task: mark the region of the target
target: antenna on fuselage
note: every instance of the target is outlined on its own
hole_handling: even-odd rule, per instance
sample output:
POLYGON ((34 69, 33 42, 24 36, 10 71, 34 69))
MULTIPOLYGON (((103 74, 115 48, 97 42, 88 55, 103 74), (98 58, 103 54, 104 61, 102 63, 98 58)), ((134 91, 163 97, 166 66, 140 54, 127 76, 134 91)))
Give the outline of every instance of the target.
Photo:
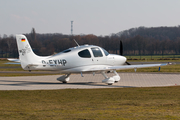
POLYGON ((79 48, 80 46, 75 39, 73 39, 75 43, 76 43, 79 48))

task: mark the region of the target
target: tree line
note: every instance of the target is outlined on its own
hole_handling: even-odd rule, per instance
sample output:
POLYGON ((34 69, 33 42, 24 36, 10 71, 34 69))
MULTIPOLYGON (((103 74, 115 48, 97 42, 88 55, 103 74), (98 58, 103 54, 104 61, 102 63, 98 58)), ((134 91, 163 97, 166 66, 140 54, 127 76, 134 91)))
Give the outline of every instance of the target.
POLYGON ((115 36, 118 36, 121 37, 119 36, 123 37, 122 36, 126 38, 131 38, 136 36, 139 35, 146 38, 153 38, 159 40, 165 40, 167 39, 172 40, 176 40, 179 36, 180 38, 180 26, 172 27, 154 27, 148 28, 141 26, 143 27, 136 28, 132 28, 128 30, 122 31, 116 34, 112 34, 115 36))
MULTIPOLYGON (((121 35, 119 33, 108 36, 96 36, 91 34, 89 35, 65 35, 60 33, 48 34, 42 34, 36 33, 34 27, 31 32, 27 34, 24 34, 28 39, 33 50, 37 55, 45 56, 46 55, 51 55, 62 51, 71 47, 73 47, 77 46, 73 39, 77 41, 79 45, 89 44, 90 45, 95 45, 100 46, 107 50, 110 53, 119 54, 119 47, 120 39, 123 43, 124 55, 151 55, 180 54, 180 29, 179 27, 175 27, 176 31, 174 29, 173 33, 178 35, 174 35, 171 36, 172 31, 172 27, 169 31, 168 35, 167 29, 163 27, 157 28, 153 32, 152 28, 144 28, 142 29, 141 27, 136 29, 122 32, 121 35), (165 31, 165 33, 161 33, 161 37, 157 37, 156 33, 155 35, 157 29, 162 29, 159 31, 165 31)), ((0 37, 0 58, 6 57, 18 58, 18 53, 17 46, 15 38, 15 36, 11 35, 9 36, 5 35, 2 37, 0 37)))

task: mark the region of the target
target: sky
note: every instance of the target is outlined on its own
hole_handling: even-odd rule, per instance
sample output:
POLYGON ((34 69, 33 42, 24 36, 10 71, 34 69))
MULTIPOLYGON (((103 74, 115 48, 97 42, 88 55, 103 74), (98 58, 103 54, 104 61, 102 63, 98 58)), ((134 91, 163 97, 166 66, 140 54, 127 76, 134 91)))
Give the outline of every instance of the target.
POLYGON ((21 34, 26 33, 30 33, 33 27, 37 33, 54 33, 71 34, 71 21, 73 21, 73 35, 88 34, 93 34, 98 36, 102 35, 103 36, 110 35, 113 33, 117 33, 121 31, 130 29, 131 28, 136 28, 142 26, 148 27, 171 26, 176 26, 180 25, 180 0, 0 0, 0 35, 3 36, 4 34, 9 35, 21 34))

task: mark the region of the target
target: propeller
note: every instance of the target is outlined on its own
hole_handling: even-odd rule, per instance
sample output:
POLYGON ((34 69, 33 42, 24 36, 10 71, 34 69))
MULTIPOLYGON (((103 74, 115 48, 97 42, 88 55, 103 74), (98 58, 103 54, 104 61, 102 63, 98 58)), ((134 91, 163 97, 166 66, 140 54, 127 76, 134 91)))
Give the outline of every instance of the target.
MULTIPOLYGON (((121 40, 120 39, 120 44, 119 53, 122 57, 123 54, 123 45, 121 40)), ((125 63, 128 65, 132 65, 126 61, 125 63)))
POLYGON ((126 61, 125 63, 128 65, 132 65, 126 61))
POLYGON ((121 40, 120 39, 120 44, 119 53, 122 57, 123 54, 123 45, 121 40))

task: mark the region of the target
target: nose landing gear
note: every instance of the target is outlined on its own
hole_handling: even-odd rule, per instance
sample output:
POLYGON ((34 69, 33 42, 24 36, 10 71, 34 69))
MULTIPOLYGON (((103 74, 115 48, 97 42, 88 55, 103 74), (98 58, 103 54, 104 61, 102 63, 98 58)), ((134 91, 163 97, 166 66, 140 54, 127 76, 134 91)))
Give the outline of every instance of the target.
POLYGON ((111 85, 116 82, 116 83, 120 80, 120 76, 118 74, 114 69, 113 71, 115 75, 116 76, 110 77, 108 77, 105 73, 104 71, 100 73, 105 77, 104 81, 103 79, 102 82, 107 84, 110 85, 111 85))

